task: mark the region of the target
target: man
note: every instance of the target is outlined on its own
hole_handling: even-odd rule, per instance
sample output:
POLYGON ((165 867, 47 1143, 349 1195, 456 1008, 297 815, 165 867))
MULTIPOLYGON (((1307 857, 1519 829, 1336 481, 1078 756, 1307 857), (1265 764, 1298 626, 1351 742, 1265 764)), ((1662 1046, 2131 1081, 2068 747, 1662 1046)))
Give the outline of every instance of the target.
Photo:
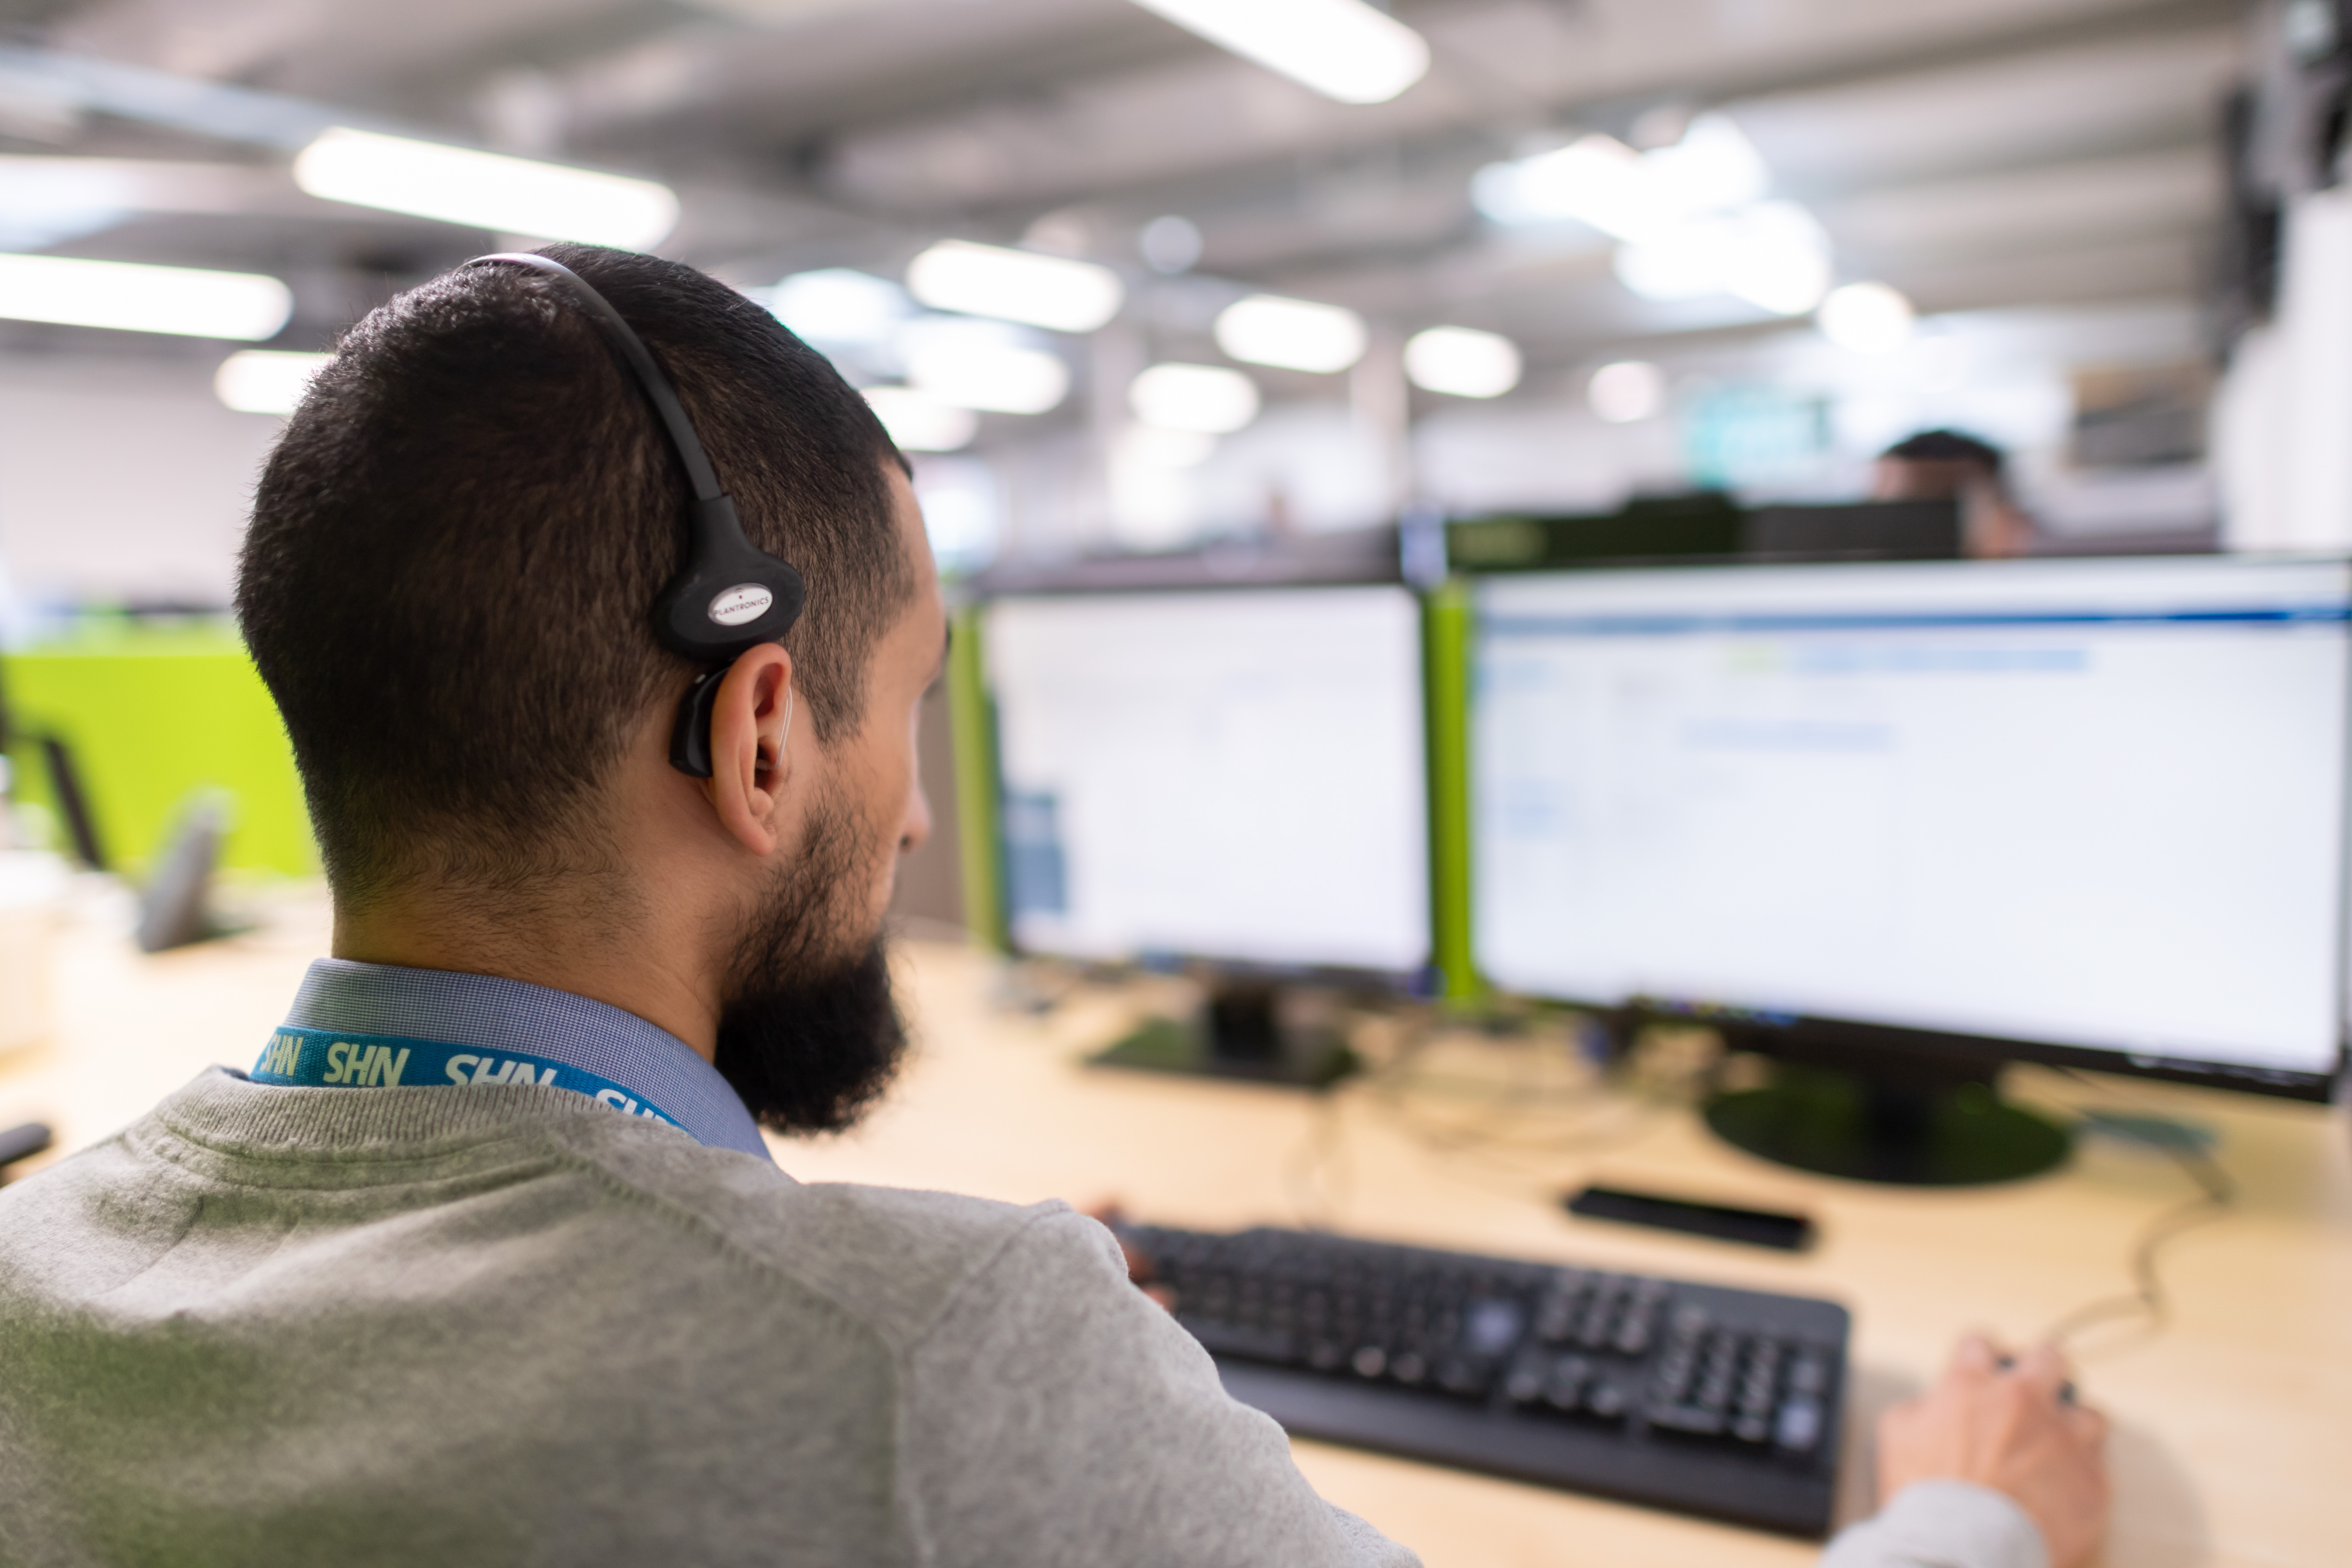
MULTIPOLYGON (((560 247, 663 361, 756 543, 800 568, 808 608, 790 634, 727 665, 709 718, 710 778, 671 765, 672 718, 698 670, 655 642, 647 609, 677 564, 684 487, 646 405, 565 289, 512 265, 461 268, 391 302, 357 326, 289 426, 260 483, 238 591, 244 629, 294 739, 336 901, 335 956, 316 964, 251 1076, 215 1069, 118 1137, 0 1194, 0 1558, 10 1562, 1409 1564, 1411 1553, 1314 1497, 1272 1423, 1226 1399, 1205 1354, 1129 1280, 1111 1235, 1060 1204, 1023 1209, 935 1194, 798 1184, 772 1165, 758 1132, 842 1127, 883 1088, 902 1043, 879 942, 895 855, 929 831, 913 755, 917 706, 942 656, 944 614, 903 465, 857 395, 756 306, 686 268, 638 256, 560 247), (344 1052, 322 1069, 305 1054, 330 1038, 344 1052)), ((1840 1563, 2067 1564, 2098 1531, 2096 1419, 2060 1405, 2054 1357, 2003 1373, 1980 1347, 1889 1449, 1895 1484, 1916 1480, 1840 1563)))
POLYGON ((2004 478, 2005 458, 2000 449, 1977 438, 1947 428, 1916 433, 1887 449, 1874 463, 1873 500, 1958 500, 1961 505, 1962 551, 1970 559, 2007 559, 2029 553, 2036 538, 2033 521, 2011 498, 2004 478))

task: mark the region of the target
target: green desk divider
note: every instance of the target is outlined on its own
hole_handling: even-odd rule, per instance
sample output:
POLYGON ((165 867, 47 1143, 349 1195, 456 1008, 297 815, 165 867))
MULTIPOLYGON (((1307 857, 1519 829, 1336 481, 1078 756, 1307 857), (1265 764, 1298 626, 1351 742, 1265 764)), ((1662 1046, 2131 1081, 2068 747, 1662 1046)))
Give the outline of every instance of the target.
POLYGON ((74 752, 100 837, 118 869, 136 879, 144 876, 194 790, 216 787, 233 795, 234 810, 220 864, 240 871, 292 876, 316 875, 319 861, 290 748, 277 710, 230 623, 208 620, 163 626, 94 618, 65 637, 5 657, 0 673, 18 734, 10 759, 19 798, 53 808, 47 773, 28 734, 45 731, 60 735, 74 752))
POLYGON ((999 952, 1009 951, 1009 931, 1001 870, 1001 826, 997 786, 997 755, 992 708, 987 689, 980 607, 968 605, 953 613, 947 679, 953 745, 961 880, 966 928, 973 939, 999 952))
POLYGON ((1468 1002, 1484 994, 1472 956, 1471 906, 1469 728, 1473 605, 1469 585, 1456 577, 1439 585, 1423 598, 1424 697, 1428 742, 1428 796, 1431 838, 1432 930, 1434 963, 1442 976, 1445 999, 1468 1002))

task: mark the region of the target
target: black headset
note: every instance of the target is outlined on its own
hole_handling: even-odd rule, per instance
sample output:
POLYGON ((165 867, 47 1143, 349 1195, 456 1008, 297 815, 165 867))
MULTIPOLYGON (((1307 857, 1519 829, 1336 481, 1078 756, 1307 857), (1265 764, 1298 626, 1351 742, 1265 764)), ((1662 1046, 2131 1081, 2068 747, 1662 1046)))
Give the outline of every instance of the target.
POLYGON ((525 253, 498 253, 474 258, 464 265, 519 264, 563 281, 584 308, 651 405, 693 488, 683 563, 657 595, 653 609, 654 631, 663 646, 697 663, 715 665, 697 679, 681 704, 671 737, 670 762, 678 771, 701 779, 713 776, 710 729, 717 691, 729 666, 742 653, 759 645, 780 641, 797 619, 805 601, 804 579, 792 563, 755 549, 745 537, 733 500, 720 489, 714 469, 671 384, 644 343, 613 305, 575 272, 547 257, 525 253))

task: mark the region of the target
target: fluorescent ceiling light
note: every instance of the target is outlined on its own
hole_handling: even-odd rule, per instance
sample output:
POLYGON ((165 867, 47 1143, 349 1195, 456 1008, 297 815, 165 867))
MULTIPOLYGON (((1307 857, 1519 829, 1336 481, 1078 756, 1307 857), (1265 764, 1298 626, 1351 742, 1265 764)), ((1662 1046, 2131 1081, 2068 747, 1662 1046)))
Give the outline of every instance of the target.
POLYGON ((254 341, 274 336, 291 316, 292 298, 285 283, 268 276, 43 256, 0 255, 0 318, 219 339, 254 341))
POLYGON ((1613 423, 1630 423, 1652 417, 1664 407, 1667 388, 1665 375, 1658 366, 1645 362, 1631 361, 1610 363, 1596 371, 1587 385, 1588 404, 1599 417, 1613 423))
POLYGON ((1027 415, 1041 414, 1061 404, 1067 393, 1071 378, 1067 364, 1056 353, 1007 340, 987 323, 935 319, 909 323, 898 339, 910 384, 935 401, 965 408, 1027 415))
POLYGON ((1912 337, 1916 312, 1906 296, 1883 282, 1867 281, 1848 284, 1832 290, 1822 301, 1816 314, 1816 325, 1832 342, 1853 352, 1872 354, 1890 353, 1904 346, 1912 337))
POLYGON ((1652 205, 1642 183, 1641 154, 1611 136, 1591 133, 1563 148, 1512 163, 1490 164, 1479 170, 1473 179, 1473 203, 1483 215, 1496 222, 1517 225, 1578 219, 1621 237, 1644 231, 1652 223, 1652 205))
POLYGON ((866 389, 863 395, 896 445, 908 451, 955 451, 969 444, 977 433, 978 417, 971 410, 942 404, 909 387, 878 386, 866 389))
POLYGON ((1830 286, 1832 260, 1828 237, 1810 213, 1798 204, 1782 201, 1759 204, 1732 213, 1695 221, 1617 249, 1613 263, 1617 276, 1633 292, 1654 300, 1680 300, 1727 292, 1780 315, 1801 315, 1820 303, 1830 286))
POLYGON ((1832 251, 1827 234, 1806 208, 1791 201, 1760 203, 1738 216, 1737 250, 1727 258, 1727 289, 1732 294, 1780 315, 1799 315, 1821 303, 1832 280, 1832 251))
POLYGON ((1641 161, 1643 177, 1657 205, 1676 215, 1728 209, 1762 199, 1769 192, 1770 174, 1761 156, 1731 119, 1718 112, 1694 118, 1679 142, 1644 153, 1641 161))
POLYGON ((299 404, 314 375, 333 358, 331 354, 244 349, 228 355, 216 370, 213 385, 220 401, 234 411, 289 416, 299 404))
POLYGON ((908 267, 906 282, 916 298, 935 309, 990 317, 1068 332, 1089 332, 1111 320, 1123 301, 1123 288, 1116 273, 1106 268, 1079 260, 950 239, 924 250, 908 267))
POLYGON ((1129 386, 1129 406, 1143 424, 1159 429, 1215 435, 1236 431, 1250 423, 1260 410, 1259 390, 1246 374, 1230 368, 1169 362, 1151 367, 1140 374, 1129 386))
POLYGON ((314 196, 503 233, 642 250, 667 237, 678 219, 678 198, 661 183, 340 127, 323 132, 296 157, 292 170, 297 185, 314 196))
POLYGON ((1217 45, 1339 101, 1353 104, 1379 103, 1394 98, 1426 74, 1431 59, 1428 43, 1411 28, 1360 0, 1136 0, 1139 5, 1217 45))
POLYGON ((851 268, 835 268, 800 273, 786 277, 763 295, 766 306, 792 332, 811 342, 868 345, 888 342, 913 309, 905 290, 892 281, 851 268))
POLYGON ((1218 347, 1230 356, 1245 362, 1317 373, 1337 372, 1354 364, 1364 353, 1369 338, 1362 317, 1342 307, 1268 295, 1248 297, 1225 309, 1216 319, 1213 331, 1218 347))
POLYGON ((1502 395, 1517 384, 1521 373, 1521 357, 1514 342, 1499 334, 1461 327, 1439 326, 1416 333, 1404 347, 1404 367, 1412 382, 1429 391, 1485 399, 1502 395))
POLYGON ((1473 180, 1473 204, 1492 221, 1516 225, 1578 219, 1622 240, 1645 240, 1706 213, 1727 211, 1758 201, 1769 190, 1769 172, 1759 154, 1728 116, 1710 114, 1695 118, 1679 143, 1641 154, 1609 135, 1591 134, 1562 149, 1481 169, 1473 180))

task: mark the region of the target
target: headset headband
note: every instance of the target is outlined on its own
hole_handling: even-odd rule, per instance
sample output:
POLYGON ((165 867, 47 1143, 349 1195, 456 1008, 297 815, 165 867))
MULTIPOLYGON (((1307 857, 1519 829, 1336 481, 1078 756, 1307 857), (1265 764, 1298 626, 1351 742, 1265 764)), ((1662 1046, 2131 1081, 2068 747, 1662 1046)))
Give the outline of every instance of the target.
POLYGON ((751 546, 732 501, 721 489, 712 465, 672 385, 642 340, 606 299, 572 269, 546 257, 527 253, 497 253, 474 258, 464 265, 512 264, 559 279, 588 313, 656 414, 694 492, 687 512, 688 538, 682 565, 656 598, 653 613, 655 634, 664 646, 698 663, 717 664, 689 689, 673 734, 671 761, 679 770, 699 777, 710 777, 709 721, 717 689, 728 664, 752 647, 781 640, 797 618, 806 599, 803 580, 791 563, 751 546))

